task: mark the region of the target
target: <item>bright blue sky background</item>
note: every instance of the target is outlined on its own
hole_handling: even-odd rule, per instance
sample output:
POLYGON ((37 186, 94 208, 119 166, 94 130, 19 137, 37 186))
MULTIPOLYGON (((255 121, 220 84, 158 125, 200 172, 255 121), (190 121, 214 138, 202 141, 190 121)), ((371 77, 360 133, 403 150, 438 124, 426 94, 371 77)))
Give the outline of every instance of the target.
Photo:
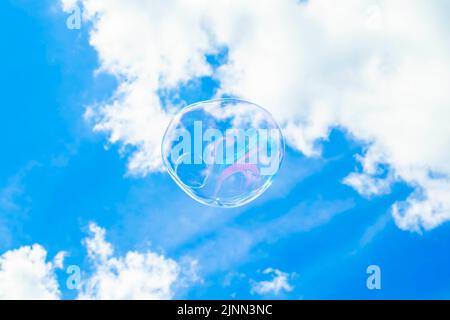
MULTIPOLYGON (((0 253, 28 244, 38 243, 47 248, 50 258, 62 249, 71 253, 65 264, 77 264, 87 270, 86 253, 81 241, 86 235, 86 226, 90 220, 107 229, 107 238, 115 247, 119 254, 134 249, 151 248, 177 260, 187 256, 199 257, 203 280, 179 295, 184 298, 230 298, 234 292, 236 298, 261 298, 250 293, 250 279, 261 280, 267 278, 258 271, 271 267, 296 275, 288 281, 295 289, 276 298, 336 299, 347 298, 450 298, 450 291, 448 246, 450 242, 450 226, 446 224, 422 235, 398 230, 389 214, 389 208, 394 201, 406 198, 410 191, 406 185, 396 185, 391 194, 369 200, 361 197, 351 188, 341 184, 341 180, 358 165, 353 156, 362 147, 338 130, 333 132, 329 141, 323 142, 324 154, 323 159, 308 159, 289 149, 283 167, 271 189, 255 202, 240 209, 224 210, 204 207, 187 197, 166 174, 152 174, 145 178, 126 177, 126 158, 120 157, 114 145, 105 151, 105 137, 94 132, 83 120, 84 107, 93 102, 105 100, 115 88, 114 80, 105 75, 93 76, 98 64, 96 54, 88 43, 87 28, 70 31, 65 26, 66 16, 50 1, 5 0, 0 2, 0 32, 2 40, 0 54, 0 131, 1 141, 0 174, 0 253), (369 291, 366 287, 366 267, 372 264, 380 265, 382 272, 382 291, 369 291), (229 272, 246 274, 233 278, 230 285, 223 284, 229 272)), ((200 87, 181 90, 182 95, 190 102, 208 98, 214 90, 214 82, 205 78, 200 87)), ((59 276, 64 298, 73 298, 77 293, 64 287, 66 274, 60 270, 59 276)))

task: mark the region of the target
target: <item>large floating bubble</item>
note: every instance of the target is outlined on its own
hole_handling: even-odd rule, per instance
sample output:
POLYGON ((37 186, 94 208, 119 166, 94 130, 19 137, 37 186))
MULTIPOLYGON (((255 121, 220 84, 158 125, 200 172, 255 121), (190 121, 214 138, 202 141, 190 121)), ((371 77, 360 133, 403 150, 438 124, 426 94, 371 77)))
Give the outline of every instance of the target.
POLYGON ((252 103, 235 99, 220 99, 202 102, 184 108, 174 117, 166 131, 162 144, 163 161, 169 173, 179 186, 192 198, 204 204, 217 207, 236 207, 246 204, 260 196, 271 184, 281 164, 284 154, 284 140, 278 125, 270 114, 262 108, 252 103))

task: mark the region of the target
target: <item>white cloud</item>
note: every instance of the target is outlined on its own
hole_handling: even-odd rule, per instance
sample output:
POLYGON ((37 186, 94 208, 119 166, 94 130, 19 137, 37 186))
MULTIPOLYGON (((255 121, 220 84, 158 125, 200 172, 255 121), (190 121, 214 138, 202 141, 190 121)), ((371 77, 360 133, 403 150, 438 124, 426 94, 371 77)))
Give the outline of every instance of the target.
POLYGON ((320 138, 326 138, 331 127, 338 126, 368 145, 362 157, 363 171, 352 174, 344 181, 366 197, 389 192, 392 181, 403 180, 417 190, 406 202, 394 204, 392 212, 399 227, 410 230, 431 229, 450 219, 450 127, 447 122, 450 117, 450 58, 446 17, 441 13, 448 9, 446 2, 398 0, 347 0, 336 3, 330 0, 314 0, 302 3, 292 0, 230 1, 182 0, 161 1, 147 0, 81 0, 87 18, 95 24, 91 32, 91 44, 97 51, 101 61, 101 70, 116 75, 121 84, 110 103, 88 110, 96 130, 108 133, 109 141, 136 148, 129 162, 129 173, 142 174, 161 169, 160 142, 170 115, 163 110, 158 97, 159 90, 170 88, 201 75, 213 75, 203 55, 224 46, 228 47, 229 60, 214 76, 221 81, 221 92, 237 95, 263 105, 272 112, 282 126, 289 144, 307 155, 321 154, 314 144, 320 138), (376 169, 381 164, 386 164, 390 171, 386 178, 379 178, 376 169))
POLYGON ((68 11, 68 10, 72 10, 77 4, 78 0, 61 0, 61 3, 63 10, 68 11))
POLYGON ((251 281, 251 293, 255 293, 261 295, 266 295, 271 294, 278 295, 282 292, 290 292, 294 289, 288 282, 291 275, 287 273, 281 272, 279 269, 268 268, 263 271, 263 274, 272 275, 272 279, 269 281, 261 281, 259 282, 251 281))
MULTIPOLYGON (((79 299, 171 299, 174 295, 174 288, 183 281, 182 276, 182 269, 178 263, 173 260, 149 251, 141 253, 132 251, 128 252, 123 256, 118 256, 114 255, 112 245, 105 240, 105 230, 92 223, 89 228, 90 230, 90 236, 84 241, 88 251, 88 257, 94 268, 93 273, 89 275, 82 285, 81 291, 79 295, 79 299)), ((188 270, 188 275, 193 276, 192 270, 188 270)))
MULTIPOLYGON (((150 251, 142 252, 128 251, 122 256, 115 255, 112 245, 105 240, 105 230, 93 223, 89 225, 90 236, 84 240, 88 253, 87 257, 92 267, 92 272, 84 273, 81 278, 82 282, 78 297, 80 299, 173 299, 176 290, 181 291, 188 288, 192 283, 201 281, 197 274, 198 265, 196 260, 185 258, 178 262, 150 251)), ((64 260, 67 255, 64 251, 58 252, 51 261, 47 261, 47 250, 40 245, 36 244, 9 251, 0 256, 0 299, 40 299, 45 300, 62 298, 55 270, 64 268, 64 260)))
POLYGON ((8 251, 0 256, 0 299, 33 299, 31 300, 40 299, 44 300, 53 299, 59 299, 61 295, 55 273, 55 269, 61 266, 62 260, 60 255, 56 264, 47 260, 47 251, 41 246, 36 244, 32 246, 25 246, 15 250, 8 251))
POLYGON ((53 265, 55 269, 63 269, 64 267, 64 261, 67 255, 67 252, 63 251, 59 251, 55 256, 53 260, 53 265))

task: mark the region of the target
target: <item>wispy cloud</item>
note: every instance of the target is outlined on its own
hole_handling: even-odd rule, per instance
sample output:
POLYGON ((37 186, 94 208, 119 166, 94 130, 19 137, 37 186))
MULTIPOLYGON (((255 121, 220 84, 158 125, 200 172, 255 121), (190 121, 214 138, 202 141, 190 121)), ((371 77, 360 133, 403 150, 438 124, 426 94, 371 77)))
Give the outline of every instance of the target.
POLYGON ((360 240, 360 247, 364 247, 371 243, 377 236, 383 232, 390 222, 392 222, 392 216, 388 213, 380 215, 375 222, 366 229, 360 240))
POLYGON ((22 168, 14 175, 9 178, 4 186, 0 190, 0 210, 5 211, 16 211, 22 209, 22 203, 21 198, 24 194, 25 186, 23 181, 26 176, 35 166, 40 165, 36 162, 32 161, 22 168))
POLYGON ((278 217, 272 218, 268 220, 254 219, 258 221, 243 223, 238 225, 231 223, 225 226, 216 233, 212 234, 208 237, 199 245, 188 251, 190 255, 201 261, 202 271, 207 274, 212 272, 223 271, 239 266, 247 260, 253 248, 262 243, 268 241, 275 241, 297 233, 308 232, 325 224, 337 215, 347 211, 354 206, 353 200, 341 200, 328 202, 324 201, 308 202, 304 202, 291 209, 286 213, 280 213, 278 217), (211 255, 210 252, 220 252, 220 255, 211 255))
MULTIPOLYGON (((29 210, 30 200, 26 195, 26 186, 24 181, 31 170, 40 164, 34 161, 31 161, 23 167, 14 175, 9 178, 0 190, 0 248, 7 248, 13 241, 12 233, 18 229, 17 227, 27 215, 29 210)), ((15 235, 16 239, 19 235, 16 231, 15 235)))

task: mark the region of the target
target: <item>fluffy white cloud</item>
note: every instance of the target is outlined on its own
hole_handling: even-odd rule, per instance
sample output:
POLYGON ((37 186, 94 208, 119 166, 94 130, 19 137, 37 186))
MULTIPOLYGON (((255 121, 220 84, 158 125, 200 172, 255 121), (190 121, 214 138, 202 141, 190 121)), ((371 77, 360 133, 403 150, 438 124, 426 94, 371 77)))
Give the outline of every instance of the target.
POLYGON ((280 271, 279 269, 268 268, 263 271, 263 274, 272 275, 272 280, 268 281, 261 281, 259 282, 251 281, 251 293, 255 293, 261 295, 266 295, 270 294, 279 295, 282 291, 288 292, 292 291, 293 287, 289 283, 288 281, 291 275, 280 271))
POLYGON ((130 251, 126 253, 123 257, 114 255, 112 245, 105 240, 105 230, 92 223, 89 228, 91 235, 84 241, 88 251, 88 257, 94 268, 93 273, 89 275, 83 283, 79 298, 80 299, 169 299, 173 297, 174 293, 174 286, 180 281, 180 266, 173 260, 149 251, 142 253, 130 251))
MULTIPOLYGON (((105 240, 105 230, 93 223, 89 226, 90 235, 84 241, 88 254, 87 259, 91 264, 92 270, 83 274, 81 278, 82 282, 78 297, 80 299, 170 299, 174 297, 175 290, 183 290, 193 283, 201 280, 197 277, 197 261, 187 258, 180 263, 150 251, 139 253, 141 252, 127 251, 124 256, 115 256, 112 245, 105 240)), ((5 252, 0 258, 0 299, 40 299, 45 300, 62 298, 55 270, 63 268, 67 253, 63 251, 57 253, 52 261, 47 261, 47 250, 40 245, 36 244, 5 252)))
POLYGON ((55 262, 47 261, 47 251, 41 246, 36 244, 32 246, 25 246, 15 250, 8 251, 0 256, 0 299, 33 299, 52 300, 61 298, 58 284, 55 273, 55 269, 62 267, 63 258, 63 254, 59 253, 56 257, 55 262))
POLYGON ((210 75, 220 79, 222 93, 234 94, 263 105, 272 112, 282 126, 289 144, 307 155, 321 154, 314 144, 318 139, 327 137, 331 127, 341 127, 368 146, 361 158, 363 170, 352 174, 344 181, 367 197, 388 192, 392 182, 403 180, 416 190, 407 201, 394 204, 392 211, 397 224, 402 228, 411 230, 430 229, 450 219, 450 127, 447 122, 450 115, 450 55, 447 41, 449 28, 444 13, 450 6, 443 1, 401 0, 347 0, 336 3, 330 0, 297 1, 293 0, 230 1, 184 0, 157 1, 153 0, 80 0, 86 19, 92 21, 91 44, 97 51, 101 61, 101 70, 115 75, 121 83, 110 103, 90 108, 86 114, 94 123, 95 130, 108 133, 110 142, 136 148, 128 165, 131 174, 144 174, 161 168, 160 143, 170 115, 170 108, 163 110, 157 93, 161 90, 174 87, 198 76, 210 75), (228 47, 229 61, 214 74, 205 60, 205 53, 215 53, 221 47, 228 47), (380 178, 381 165, 389 167, 389 174, 380 178))

